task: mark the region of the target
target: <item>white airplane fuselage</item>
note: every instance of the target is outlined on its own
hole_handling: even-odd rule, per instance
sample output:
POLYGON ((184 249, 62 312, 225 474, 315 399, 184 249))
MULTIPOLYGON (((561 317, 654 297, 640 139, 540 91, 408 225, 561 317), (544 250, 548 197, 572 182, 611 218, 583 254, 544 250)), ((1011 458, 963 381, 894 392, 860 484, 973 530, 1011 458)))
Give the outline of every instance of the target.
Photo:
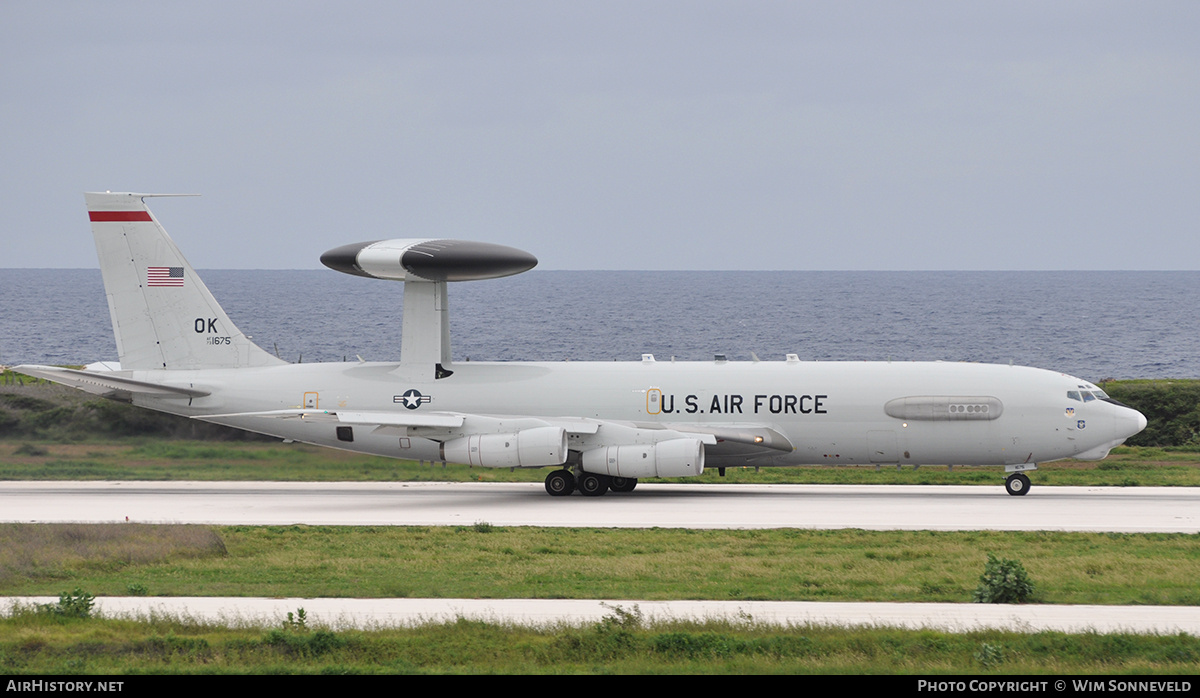
MULTIPOLYGON (((403 416, 435 411, 507 417, 566 417, 630 423, 647 428, 766 426, 786 436, 796 450, 786 453, 768 449, 727 457, 712 452, 708 465, 902 464, 989 465, 1033 464, 1072 457, 1098 458, 1145 425, 1137 411, 1101 400, 1077 402, 1066 397, 1086 383, 1064 374, 1020 366, 930 362, 643 362, 455 363, 448 378, 419 380, 395 362, 292 364, 265 368, 131 372, 135 380, 197 388, 212 394, 189 400, 134 397, 136 405, 193 417, 305 408, 396 413, 403 416), (952 397, 960 404, 972 404, 972 397, 991 397, 1004 407, 999 418, 970 420, 892 417, 885 410, 885 404, 903 397, 952 397), (413 389, 429 400, 403 398, 413 389)), ((357 430, 353 442, 340 441, 328 424, 300 419, 234 416, 208 420, 283 438, 392 457, 439 460, 439 443, 420 437, 399 437, 395 430, 357 430)))

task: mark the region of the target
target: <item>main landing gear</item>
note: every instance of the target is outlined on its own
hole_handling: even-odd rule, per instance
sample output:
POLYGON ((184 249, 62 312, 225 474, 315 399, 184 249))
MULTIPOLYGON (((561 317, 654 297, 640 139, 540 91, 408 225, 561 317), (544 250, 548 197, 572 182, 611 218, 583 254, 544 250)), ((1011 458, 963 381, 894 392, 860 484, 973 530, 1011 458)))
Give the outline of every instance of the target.
POLYGON ((573 493, 576 487, 576 481, 574 476, 569 470, 563 469, 551 472, 546 478, 545 483, 546 491, 552 496, 567 496, 573 493))
POLYGON ((577 479, 577 486, 581 494, 594 497, 601 496, 608 491, 610 478, 606 476, 592 473, 583 472, 577 479))
POLYGON ((580 472, 577 478, 569 469, 561 469, 552 472, 546 477, 545 484, 546 491, 552 496, 568 496, 577 490, 585 496, 599 497, 609 490, 616 492, 631 492, 636 486, 637 478, 612 477, 594 473, 580 472))
POLYGON ((1005 486, 1008 494, 1015 496, 1024 496, 1029 490, 1031 486, 1029 478, 1022 473, 1017 472, 1010 475, 1006 480, 1005 486))

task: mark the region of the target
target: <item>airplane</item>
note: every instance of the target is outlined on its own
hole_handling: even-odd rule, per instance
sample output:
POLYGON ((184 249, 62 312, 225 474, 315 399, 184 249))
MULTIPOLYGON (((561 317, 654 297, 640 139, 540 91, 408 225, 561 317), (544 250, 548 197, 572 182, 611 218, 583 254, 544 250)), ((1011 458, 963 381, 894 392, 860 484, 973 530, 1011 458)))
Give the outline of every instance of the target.
POLYGON ((538 259, 526 252, 497 244, 446 239, 393 239, 345 245, 325 252, 320 261, 338 272, 404 283, 400 359, 392 362, 289 363, 263 350, 237 329, 149 209, 147 193, 85 193, 116 340, 120 363, 98 362, 79 369, 34 365, 16 366, 13 370, 139 406, 299 442, 409 460, 453 462, 493 468, 552 468, 544 487, 553 496, 633 491, 640 479, 694 477, 713 467, 818 465, 1004 465, 1008 494, 1026 495, 1038 464, 1066 458, 1097 460, 1147 426, 1144 415, 1114 400, 1092 383, 1061 373, 1029 367, 956 362, 809 362, 788 353, 784 361, 663 361, 648 353, 633 362, 454 362, 450 353, 447 284, 509 276, 535 267, 538 259))

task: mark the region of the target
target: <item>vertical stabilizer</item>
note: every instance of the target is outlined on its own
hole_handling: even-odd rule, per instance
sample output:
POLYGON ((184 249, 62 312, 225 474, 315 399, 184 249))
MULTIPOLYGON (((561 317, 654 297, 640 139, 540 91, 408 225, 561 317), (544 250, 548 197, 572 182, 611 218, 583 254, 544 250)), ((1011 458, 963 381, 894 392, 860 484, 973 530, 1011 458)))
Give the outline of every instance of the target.
POLYGON ((126 370, 228 368, 275 365, 286 363, 255 346, 233 324, 142 200, 146 193, 85 193, 122 369, 126 370))

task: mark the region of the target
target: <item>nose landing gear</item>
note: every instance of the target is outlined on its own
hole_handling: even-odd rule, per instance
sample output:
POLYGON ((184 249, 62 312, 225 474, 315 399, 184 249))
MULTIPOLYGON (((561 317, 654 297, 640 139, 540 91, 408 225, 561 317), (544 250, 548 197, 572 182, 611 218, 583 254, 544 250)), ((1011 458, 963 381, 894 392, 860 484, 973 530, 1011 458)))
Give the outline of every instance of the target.
POLYGON ((1014 496, 1024 496, 1029 490, 1031 486, 1029 478, 1022 473, 1012 473, 1006 480, 1005 485, 1007 493, 1014 496))

